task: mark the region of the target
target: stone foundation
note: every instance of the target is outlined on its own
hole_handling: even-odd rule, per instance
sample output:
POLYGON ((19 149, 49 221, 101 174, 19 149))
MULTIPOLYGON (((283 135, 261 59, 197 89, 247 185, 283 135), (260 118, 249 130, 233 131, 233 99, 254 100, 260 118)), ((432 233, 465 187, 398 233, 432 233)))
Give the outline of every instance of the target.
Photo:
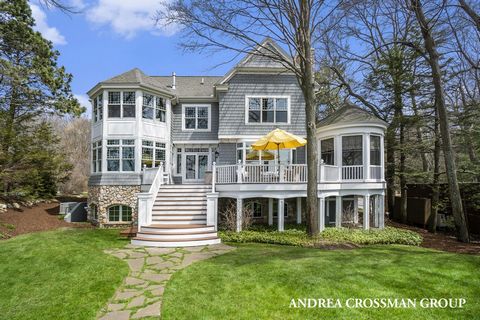
POLYGON ((101 227, 107 227, 126 226, 137 223, 138 208, 137 203, 138 203, 136 194, 140 192, 140 186, 114 186, 108 185, 106 186, 89 186, 88 191, 88 220, 95 224, 99 225, 101 227), (113 205, 125 205, 132 208, 132 222, 108 222, 108 208, 113 205), (93 209, 94 204, 97 208, 97 219, 95 219, 93 209))

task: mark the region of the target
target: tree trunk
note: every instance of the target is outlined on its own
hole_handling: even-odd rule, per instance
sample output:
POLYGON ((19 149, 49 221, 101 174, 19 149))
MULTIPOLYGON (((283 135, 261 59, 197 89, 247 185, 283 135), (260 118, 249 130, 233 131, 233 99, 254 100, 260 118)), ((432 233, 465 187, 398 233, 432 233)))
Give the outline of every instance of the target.
POLYGON ((436 48, 436 44, 431 33, 430 26, 426 20, 420 0, 411 0, 412 6, 421 29, 424 40, 424 44, 428 57, 428 61, 431 67, 433 82, 435 90, 435 101, 438 114, 440 131, 442 139, 442 145, 449 188, 451 201, 452 211, 454 217, 457 235, 458 239, 463 242, 469 242, 469 236, 466 219, 463 210, 457 177, 456 167, 451 140, 448 116, 445 101, 443 84, 442 79, 442 74, 439 63, 439 55, 436 48))
MULTIPOLYGON (((426 153, 423 146, 423 135, 421 126, 418 120, 417 120, 415 124, 416 130, 416 136, 417 142, 421 148, 420 154, 422 162, 422 169, 424 173, 427 173, 430 169, 427 158, 426 153)), ((417 119, 419 118, 417 105, 416 102, 415 95, 415 91, 411 89, 410 94, 412 109, 414 114, 417 119)))
POLYGON ((435 118, 435 128, 434 132, 435 136, 434 149, 434 166, 432 186, 431 212, 428 223, 428 231, 432 233, 436 233, 437 219, 438 215, 439 197, 439 182, 440 172, 439 174, 440 166, 440 152, 441 150, 439 129, 438 120, 438 115, 435 118))
POLYGON ((406 170, 405 142, 405 126, 404 122, 403 115, 401 115, 399 120, 400 124, 400 142, 399 144, 400 148, 399 153, 400 151, 400 189, 401 195, 400 208, 400 212, 401 222, 405 224, 407 223, 407 192, 405 172, 406 170))
POLYGON ((473 21, 474 24, 479 32, 480 32, 480 16, 463 0, 459 0, 460 6, 467 14, 473 21))
POLYGON ((311 19, 310 14, 311 10, 309 1, 303 0, 300 3, 300 24, 298 32, 298 40, 304 59, 301 63, 302 77, 300 83, 304 96, 305 101, 307 142, 307 173, 308 177, 307 186, 306 216, 307 226, 307 232, 309 236, 314 236, 319 233, 318 187, 317 173, 318 167, 317 141, 316 136, 316 112, 314 74, 314 58, 311 45, 310 23, 311 19))

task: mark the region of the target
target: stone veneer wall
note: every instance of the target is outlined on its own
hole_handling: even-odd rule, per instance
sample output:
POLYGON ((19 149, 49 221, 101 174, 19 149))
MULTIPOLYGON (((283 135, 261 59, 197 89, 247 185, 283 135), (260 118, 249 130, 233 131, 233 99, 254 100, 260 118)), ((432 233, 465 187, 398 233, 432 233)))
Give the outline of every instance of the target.
POLYGON ((97 205, 98 217, 97 221, 93 221, 93 213, 89 209, 88 218, 89 220, 97 224, 101 227, 106 227, 123 226, 137 223, 137 215, 138 211, 136 194, 140 192, 140 186, 89 186, 88 191, 88 208, 93 204, 97 205), (132 208, 132 222, 108 222, 108 218, 107 209, 112 205, 117 205, 115 204, 128 206, 132 208))

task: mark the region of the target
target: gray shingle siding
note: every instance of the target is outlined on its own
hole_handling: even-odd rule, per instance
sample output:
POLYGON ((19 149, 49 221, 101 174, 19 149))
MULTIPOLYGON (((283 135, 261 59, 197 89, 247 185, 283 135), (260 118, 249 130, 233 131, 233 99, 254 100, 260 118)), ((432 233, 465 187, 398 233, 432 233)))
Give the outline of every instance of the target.
MULTIPOLYGON (((184 141, 207 140, 218 140, 219 115, 218 110, 218 103, 211 103, 211 126, 211 131, 207 132, 203 131, 182 131, 182 104, 175 105, 172 109, 172 140, 174 144, 177 141, 184 141)), ((201 104, 210 104, 210 103, 198 103, 201 104)), ((186 104, 195 104, 190 102, 186 104)))
POLYGON ((306 120, 303 94, 294 75, 272 75, 250 74, 236 74, 228 83, 229 88, 226 93, 222 93, 219 97, 219 109, 220 110, 218 135, 223 136, 240 136, 263 135, 278 127, 298 135, 305 136, 306 134, 305 122, 306 120), (290 124, 245 124, 245 97, 250 95, 264 96, 290 96, 290 124))
POLYGON ((235 164, 236 162, 236 143, 220 143, 218 149, 219 155, 218 160, 218 164, 235 164))

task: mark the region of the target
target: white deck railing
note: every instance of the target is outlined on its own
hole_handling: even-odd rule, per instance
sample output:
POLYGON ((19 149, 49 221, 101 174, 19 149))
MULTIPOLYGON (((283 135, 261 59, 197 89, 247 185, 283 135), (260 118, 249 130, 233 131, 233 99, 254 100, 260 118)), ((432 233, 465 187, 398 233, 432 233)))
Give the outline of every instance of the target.
MULTIPOLYGON (((290 183, 306 183, 308 179, 307 172, 307 164, 291 164, 287 165, 267 164, 243 164, 239 163, 234 165, 214 165, 213 184, 234 184, 238 183, 253 184, 290 183)), ((322 164, 318 166, 318 182, 325 182, 352 181, 365 181, 364 176, 364 166, 343 166, 341 167, 322 164)), ((378 180, 382 178, 382 166, 369 166, 370 179, 378 180)))
POLYGON ((161 185, 165 183, 165 179, 164 166, 162 162, 156 172, 148 192, 140 193, 137 194, 138 202, 138 231, 143 226, 151 225, 152 220, 152 215, 153 205, 156 197, 161 185))

